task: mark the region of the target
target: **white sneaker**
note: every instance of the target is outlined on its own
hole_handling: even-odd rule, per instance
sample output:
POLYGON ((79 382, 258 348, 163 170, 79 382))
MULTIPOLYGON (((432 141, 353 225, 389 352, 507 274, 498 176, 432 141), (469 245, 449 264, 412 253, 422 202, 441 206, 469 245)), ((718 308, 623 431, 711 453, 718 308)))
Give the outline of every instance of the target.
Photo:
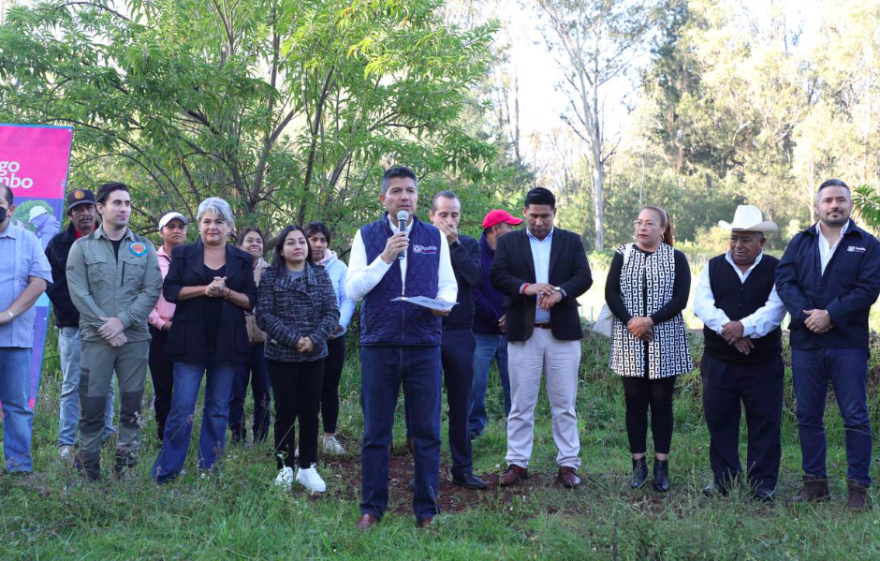
POLYGON ((275 480, 274 484, 277 486, 282 487, 283 490, 288 491, 291 489, 293 481, 293 469, 290 467, 285 467, 280 470, 275 480))
POLYGON ((306 469, 298 468, 296 475, 296 481, 306 487, 311 493, 322 493, 326 491, 326 484, 317 471, 315 467, 316 464, 312 464, 312 468, 306 469))
POLYGON ((58 448, 58 456, 63 459, 68 458, 72 455, 73 451, 73 446, 69 445, 63 445, 58 448))
POLYGON ((327 437, 325 436, 323 440, 323 452, 328 455, 337 456, 345 455, 346 451, 336 438, 335 436, 331 436, 327 437))

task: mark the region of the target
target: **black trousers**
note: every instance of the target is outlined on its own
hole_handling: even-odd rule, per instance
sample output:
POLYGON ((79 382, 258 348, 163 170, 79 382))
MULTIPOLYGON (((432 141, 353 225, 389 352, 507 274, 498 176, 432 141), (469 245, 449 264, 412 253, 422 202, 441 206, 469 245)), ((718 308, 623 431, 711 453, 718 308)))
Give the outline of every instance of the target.
MULTIPOLYGON (((476 347, 476 341, 470 329, 443 330, 441 348, 441 361, 448 405, 448 436, 452 460, 452 476, 458 476, 472 472, 472 450, 469 423, 471 396, 473 381, 473 360, 476 347)), ((410 410, 406 404, 407 436, 410 437, 409 424, 410 410)))
POLYGON ((253 431, 254 443, 264 442, 268 435, 271 418, 270 410, 271 404, 269 373, 264 353, 264 343, 251 344, 249 355, 247 360, 238 364, 235 371, 229 403, 228 423, 232 436, 232 441, 238 443, 246 441, 247 430, 244 424, 244 407, 249 383, 251 387, 254 402, 253 431))
POLYGON ((757 364, 738 365, 721 361, 705 353, 701 363, 701 374, 703 385, 703 400, 706 419, 710 434, 710 460, 716 486, 723 489, 728 487, 734 479, 741 477, 743 470, 739 460, 739 445, 741 410, 745 407, 747 430, 747 474, 751 487, 773 492, 777 481, 781 458, 781 432, 784 368, 781 355, 757 364))
POLYGON ((168 335, 167 331, 158 330, 150 324, 149 329, 152 339, 149 352, 148 363, 154 391, 154 400, 153 404, 155 413, 157 429, 157 435, 160 442, 164 440, 164 430, 167 418, 170 412, 173 386, 173 375, 174 365, 173 361, 167 358, 164 351, 168 335))
POLYGON ((324 359, 308 362, 285 363, 269 360, 268 364, 276 414, 274 426, 275 451, 278 468, 295 467, 295 456, 294 452, 296 448, 295 423, 299 421, 299 467, 307 469, 317 462, 319 424, 318 418, 324 363, 324 359))
POLYGON ((325 359, 321 401, 321 410, 324 432, 330 434, 336 434, 339 411, 339 385, 345 361, 345 335, 327 341, 328 355, 325 359))
POLYGON ((643 377, 622 377, 625 395, 626 411, 626 425, 631 454, 646 454, 647 444, 648 410, 650 406, 652 432, 654 441, 654 450, 656 454, 669 454, 674 425, 673 408, 673 395, 677 376, 653 380, 643 377))

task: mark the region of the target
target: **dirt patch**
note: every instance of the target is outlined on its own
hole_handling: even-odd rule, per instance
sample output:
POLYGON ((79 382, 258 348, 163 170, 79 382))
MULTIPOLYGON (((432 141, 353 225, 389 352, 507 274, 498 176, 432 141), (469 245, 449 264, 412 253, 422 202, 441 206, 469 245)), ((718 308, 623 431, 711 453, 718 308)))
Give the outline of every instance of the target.
MULTIPOLYGON (((450 473, 451 466, 445 462, 441 462, 439 499, 440 511, 446 513, 454 513, 482 506, 490 506, 495 509, 502 505, 512 504, 516 500, 525 499, 533 493, 555 483, 555 475, 531 474, 528 480, 522 484, 513 487, 503 488, 499 486, 500 473, 478 474, 489 486, 484 490, 469 490, 452 484, 450 473)), ((389 501, 388 510, 398 514, 412 514, 412 492, 409 488, 409 481, 414 477, 413 458, 408 452, 392 454, 389 464, 389 501)), ((325 495, 359 501, 361 481, 361 461, 359 456, 349 456, 339 459, 324 459, 323 463, 328 473, 332 471, 334 475, 332 479, 328 478, 328 491, 325 495)))

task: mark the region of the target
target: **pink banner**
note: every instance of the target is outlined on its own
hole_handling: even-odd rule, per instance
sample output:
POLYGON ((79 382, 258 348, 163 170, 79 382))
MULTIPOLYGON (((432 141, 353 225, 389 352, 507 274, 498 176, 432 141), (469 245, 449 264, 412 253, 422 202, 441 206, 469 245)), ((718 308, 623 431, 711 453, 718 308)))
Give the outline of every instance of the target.
MULTIPOLYGON (((64 218, 63 207, 73 135, 73 128, 4 124, 0 124, 0 183, 11 188, 14 194, 16 206, 15 217, 19 225, 32 231, 38 237, 44 250, 53 236, 59 232, 64 218)), ((48 297, 44 293, 36 304, 35 333, 30 376, 30 408, 35 408, 41 375, 50 304, 48 297)))

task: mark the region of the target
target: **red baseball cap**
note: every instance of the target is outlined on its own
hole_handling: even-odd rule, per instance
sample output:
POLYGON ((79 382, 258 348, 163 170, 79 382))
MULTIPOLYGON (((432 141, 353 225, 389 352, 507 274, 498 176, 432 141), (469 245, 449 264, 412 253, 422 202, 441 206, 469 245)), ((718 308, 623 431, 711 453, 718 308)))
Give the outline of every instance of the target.
POLYGON ((496 209, 489 212, 484 219, 483 224, 483 230, 487 229, 501 223, 505 223, 513 225, 518 225, 522 223, 523 219, 514 217, 504 210, 496 209))

